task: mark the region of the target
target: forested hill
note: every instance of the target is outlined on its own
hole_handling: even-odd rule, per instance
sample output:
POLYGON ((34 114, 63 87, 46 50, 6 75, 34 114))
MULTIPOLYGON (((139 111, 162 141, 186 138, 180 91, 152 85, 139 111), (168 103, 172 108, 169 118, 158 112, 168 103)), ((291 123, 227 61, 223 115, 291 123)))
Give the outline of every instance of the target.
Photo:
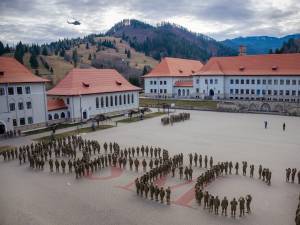
POLYGON ((222 56, 237 55, 237 50, 226 46, 209 37, 202 34, 194 33, 178 25, 167 23, 162 23, 156 26, 152 26, 137 20, 123 20, 114 26, 106 33, 107 35, 121 38, 127 41, 130 45, 130 46, 138 51, 143 52, 148 56, 150 56, 158 60, 166 56, 193 59, 198 59, 204 61, 208 60, 212 56, 222 56))

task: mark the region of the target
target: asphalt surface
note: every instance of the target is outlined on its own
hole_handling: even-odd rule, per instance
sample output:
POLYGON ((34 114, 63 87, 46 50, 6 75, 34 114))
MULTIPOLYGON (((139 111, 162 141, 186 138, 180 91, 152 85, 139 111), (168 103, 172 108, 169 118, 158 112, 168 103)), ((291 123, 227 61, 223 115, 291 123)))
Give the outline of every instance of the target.
MULTIPOLYGON (((133 180, 142 173, 141 168, 138 174, 128 168, 124 170, 107 168, 96 173, 91 177, 76 180, 74 174, 50 174, 48 166, 42 171, 33 171, 26 165, 19 166, 17 161, 4 162, 0 158, 0 225, 83 225, 100 225, 135 224, 156 225, 160 224, 181 225, 199 224, 216 225, 238 224, 249 225, 294 225, 294 220, 300 189, 300 184, 285 183, 285 168, 290 167, 300 169, 300 140, 299 135, 300 119, 295 117, 287 117, 268 115, 220 113, 214 112, 203 112, 191 111, 191 120, 175 124, 171 126, 161 126, 159 117, 130 124, 119 124, 118 127, 86 134, 82 134, 83 138, 97 140, 101 143, 112 141, 118 142, 122 148, 140 145, 146 145, 159 146, 168 150, 172 154, 183 152, 187 163, 187 154, 197 152, 203 155, 213 156, 215 162, 231 160, 235 162, 247 161, 255 166, 255 178, 249 178, 249 166, 247 177, 233 175, 221 177, 208 186, 207 191, 222 198, 225 194, 228 198, 244 196, 249 193, 253 196, 252 207, 252 214, 236 219, 210 214, 195 202, 193 190, 194 182, 188 183, 179 179, 177 174, 175 178, 169 177, 156 181, 160 186, 172 186, 171 205, 162 204, 136 196, 133 180), (272 185, 268 186, 257 178, 257 171, 259 163, 272 170, 272 185), (264 120, 269 122, 269 129, 264 129, 264 120), (286 132, 282 131, 282 122, 287 124, 286 132)), ((1 141, 0 145, 31 143, 27 136, 17 139, 1 141)), ((205 170, 198 168, 194 168, 194 178, 205 170)))

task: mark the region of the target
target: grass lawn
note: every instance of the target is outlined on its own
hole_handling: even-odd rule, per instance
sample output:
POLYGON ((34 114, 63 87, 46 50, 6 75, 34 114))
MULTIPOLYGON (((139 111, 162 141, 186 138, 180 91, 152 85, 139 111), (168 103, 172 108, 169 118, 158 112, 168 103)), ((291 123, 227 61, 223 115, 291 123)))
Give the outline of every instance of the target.
POLYGON ((217 103, 216 101, 200 100, 175 100, 153 99, 141 98, 139 99, 140 103, 140 106, 143 107, 157 107, 157 106, 161 107, 163 105, 162 104, 166 103, 168 104, 175 103, 175 106, 180 107, 185 107, 189 109, 194 108, 199 108, 215 110, 217 109, 217 103))
MULTIPOLYGON (((149 113, 144 115, 144 119, 147 119, 156 117, 166 114, 162 112, 155 112, 153 113, 149 113)), ((128 123, 135 122, 140 121, 140 120, 139 116, 136 117, 128 118, 120 120, 117 122, 128 123)))
MULTIPOLYGON (((72 135, 76 135, 80 133, 86 133, 93 132, 93 129, 90 127, 83 127, 85 128, 81 128, 74 130, 62 133, 56 134, 54 136, 55 138, 59 138, 66 137, 72 135)), ((100 125, 98 128, 96 125, 95 131, 106 129, 114 127, 113 125, 100 125)), ((51 136, 45 136, 47 137, 43 137, 35 139, 33 140, 35 141, 41 141, 50 140, 51 136)))
POLYGON ((0 153, 4 151, 8 150, 12 148, 11 146, 0 146, 0 153))
MULTIPOLYGON (((24 134, 25 136, 32 135, 44 132, 50 131, 53 129, 50 127, 45 127, 47 128, 37 129, 30 131, 24 132, 24 134)), ((56 130, 64 128, 66 128, 76 126, 80 123, 66 124, 60 123, 62 124, 57 124, 56 129, 56 130)))

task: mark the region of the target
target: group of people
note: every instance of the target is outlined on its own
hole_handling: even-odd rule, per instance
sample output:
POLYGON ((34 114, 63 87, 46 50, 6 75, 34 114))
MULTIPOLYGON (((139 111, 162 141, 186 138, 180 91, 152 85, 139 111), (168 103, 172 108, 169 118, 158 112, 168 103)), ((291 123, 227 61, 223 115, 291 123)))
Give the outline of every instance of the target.
POLYGON ((167 125, 169 124, 173 125, 173 123, 188 120, 190 119, 190 113, 178 113, 180 114, 175 114, 165 117, 161 118, 161 122, 163 125, 167 125))
MULTIPOLYGON (((268 127, 268 121, 264 121, 264 128, 267 129, 268 127)), ((285 132, 286 126, 285 121, 282 125, 283 132, 284 130, 285 132)))
POLYGON ((298 208, 297 206, 295 221, 296 225, 300 225, 300 195, 299 193, 299 197, 298 208))
POLYGON ((295 168, 287 168, 286 171, 286 182, 290 182, 290 179, 293 184, 295 181, 295 179, 296 173, 298 178, 298 184, 300 184, 300 170, 299 170, 297 174, 297 171, 297 169, 295 168))
POLYGON ((4 132, 3 137, 6 138, 11 138, 19 136, 21 136, 21 130, 11 130, 4 132))

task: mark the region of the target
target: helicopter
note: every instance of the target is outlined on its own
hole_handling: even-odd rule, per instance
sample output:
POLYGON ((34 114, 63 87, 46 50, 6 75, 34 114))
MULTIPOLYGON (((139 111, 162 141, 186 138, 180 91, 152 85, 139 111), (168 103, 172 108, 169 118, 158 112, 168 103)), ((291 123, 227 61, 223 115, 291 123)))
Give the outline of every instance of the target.
POLYGON ((69 24, 76 25, 80 25, 81 24, 80 21, 76 20, 75 20, 71 22, 70 23, 67 19, 67 23, 69 24))

